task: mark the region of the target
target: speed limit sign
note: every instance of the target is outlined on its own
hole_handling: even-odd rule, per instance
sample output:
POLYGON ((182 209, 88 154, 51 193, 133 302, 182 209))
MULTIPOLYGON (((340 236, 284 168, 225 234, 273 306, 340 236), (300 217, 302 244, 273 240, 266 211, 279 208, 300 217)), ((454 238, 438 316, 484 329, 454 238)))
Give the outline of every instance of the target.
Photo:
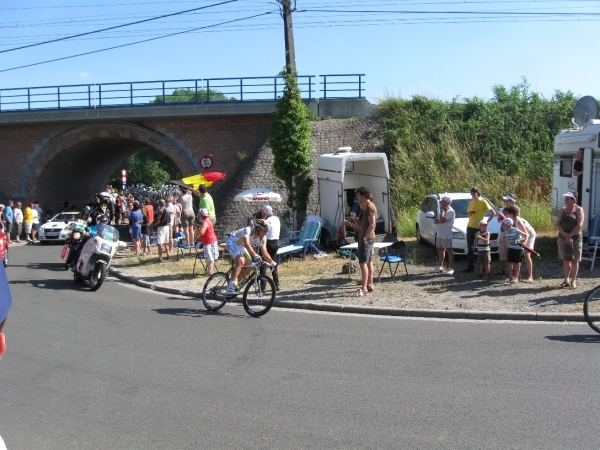
POLYGON ((211 168, 213 164, 213 160, 211 155, 204 155, 206 156, 202 156, 199 160, 200 167, 204 169, 208 169, 211 168))

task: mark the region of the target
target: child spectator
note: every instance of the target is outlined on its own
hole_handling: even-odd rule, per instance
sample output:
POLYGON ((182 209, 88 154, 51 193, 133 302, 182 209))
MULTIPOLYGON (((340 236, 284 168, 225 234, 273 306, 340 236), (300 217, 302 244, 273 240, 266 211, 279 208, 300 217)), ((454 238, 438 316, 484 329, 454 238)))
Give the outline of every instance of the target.
MULTIPOLYGON (((504 210, 506 217, 511 219, 518 229, 527 233, 528 237, 525 242, 526 246, 533 249, 535 244, 536 232, 528 221, 518 215, 518 209, 514 206, 504 207, 504 210)), ((528 283, 533 283, 533 263, 530 251, 524 250, 524 258, 529 277, 523 282, 528 283)))
POLYGON ((479 220, 479 230, 474 237, 474 241, 477 247, 478 253, 478 260, 479 272, 478 276, 486 280, 488 279, 491 265, 490 247, 489 243, 490 239, 490 234, 487 230, 488 224, 486 220, 479 220))
POLYGON ((527 233, 515 228, 513 220, 509 218, 505 218, 502 222, 502 230, 504 234, 500 239, 501 241, 506 240, 508 244, 507 259, 508 265, 509 283, 518 283, 523 255, 523 250, 520 245, 523 237, 526 241, 528 237, 527 233))
POLYGON ((141 226, 142 240, 142 255, 146 256, 151 255, 150 238, 150 224, 147 210, 146 206, 141 208, 143 217, 141 226))

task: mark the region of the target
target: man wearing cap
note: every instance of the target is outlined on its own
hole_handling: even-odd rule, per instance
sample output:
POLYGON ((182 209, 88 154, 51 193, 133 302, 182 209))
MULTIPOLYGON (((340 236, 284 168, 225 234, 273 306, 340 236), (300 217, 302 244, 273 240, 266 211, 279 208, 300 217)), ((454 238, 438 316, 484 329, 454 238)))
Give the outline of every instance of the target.
MULTIPOLYGON (((269 224, 269 229, 265 237, 266 239, 266 249, 272 260, 277 260, 277 253, 279 246, 280 227, 281 227, 279 218, 275 215, 273 213, 272 207, 268 205, 263 205, 259 211, 261 218, 269 224)), ((280 285, 277 268, 272 271, 272 275, 277 291, 280 291, 280 285)), ((261 275, 266 275, 266 266, 261 266, 261 275)))
MULTIPOLYGON (((507 259, 508 245, 506 240, 502 240, 502 242, 499 246, 499 253, 500 269, 494 273, 497 275, 504 275, 506 272, 506 265, 507 259)), ((517 212, 517 216, 520 216, 520 208, 516 206, 517 198, 514 194, 508 194, 502 198, 505 203, 505 207, 512 207, 516 208, 517 212)), ((506 217, 505 213, 504 208, 498 212, 498 222, 502 223, 502 222, 506 217)))
POLYGON ((450 205, 452 200, 447 196, 443 196, 440 200, 440 205, 441 205, 439 217, 434 220, 434 224, 436 225, 436 245, 438 252, 438 267, 432 270, 433 273, 439 273, 443 272, 444 261, 446 252, 448 255, 448 269, 447 274, 450 275, 454 274, 453 264, 454 260, 454 256, 452 248, 453 228, 455 213, 454 209, 450 205))
POLYGON ((19 243, 21 242, 20 235, 22 234, 23 222, 24 218, 22 210, 22 203, 17 201, 15 208, 13 208, 14 221, 15 231, 15 242, 19 243))
POLYGON ((475 270, 474 259, 474 247, 473 249, 475 235, 479 230, 479 221, 483 220, 486 212, 489 211, 490 213, 489 221, 497 214, 491 206, 485 199, 481 199, 481 191, 479 187, 473 187, 471 190, 471 195, 473 199, 469 204, 467 209, 469 215, 469 219, 467 227, 467 245, 468 249, 467 258, 468 267, 462 271, 465 272, 472 272, 475 270))

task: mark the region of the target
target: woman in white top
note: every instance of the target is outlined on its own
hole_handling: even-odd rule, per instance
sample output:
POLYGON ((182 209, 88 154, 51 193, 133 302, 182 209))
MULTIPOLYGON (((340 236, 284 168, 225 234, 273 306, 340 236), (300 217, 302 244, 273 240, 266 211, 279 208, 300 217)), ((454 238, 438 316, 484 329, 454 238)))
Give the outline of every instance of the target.
POLYGON ((183 194, 178 201, 181 205, 181 215, 180 220, 182 229, 185 235, 185 238, 188 245, 194 245, 194 227, 195 217, 193 207, 193 200, 190 188, 186 188, 183 194))

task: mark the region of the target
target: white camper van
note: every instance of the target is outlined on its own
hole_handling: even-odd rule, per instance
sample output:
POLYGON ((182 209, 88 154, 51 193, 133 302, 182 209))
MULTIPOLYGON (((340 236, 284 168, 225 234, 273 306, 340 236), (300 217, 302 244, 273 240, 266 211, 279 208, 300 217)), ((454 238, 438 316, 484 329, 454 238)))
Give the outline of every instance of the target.
POLYGON ((376 225, 376 234, 390 233, 391 228, 392 214, 390 200, 389 172, 387 155, 383 153, 353 153, 350 147, 340 147, 337 152, 320 156, 317 163, 317 175, 319 192, 320 212, 323 222, 321 237, 321 243, 326 246, 334 246, 346 237, 343 227, 340 231, 340 223, 348 218, 351 210, 357 210, 357 205, 355 197, 355 190, 362 186, 368 187, 373 195, 378 214, 376 225))
POLYGON ((563 130, 555 137, 553 175, 552 204, 552 219, 555 224, 560 210, 565 206, 562 195, 569 191, 577 191, 586 217, 583 227, 583 234, 587 235, 589 222, 591 218, 600 213, 600 160, 600 122, 597 118, 598 114, 598 104, 594 98, 587 96, 580 99, 576 104, 573 115, 574 128, 563 130), (581 186, 578 187, 578 177, 574 175, 573 169, 578 149, 583 151, 583 173, 581 177, 581 186))

